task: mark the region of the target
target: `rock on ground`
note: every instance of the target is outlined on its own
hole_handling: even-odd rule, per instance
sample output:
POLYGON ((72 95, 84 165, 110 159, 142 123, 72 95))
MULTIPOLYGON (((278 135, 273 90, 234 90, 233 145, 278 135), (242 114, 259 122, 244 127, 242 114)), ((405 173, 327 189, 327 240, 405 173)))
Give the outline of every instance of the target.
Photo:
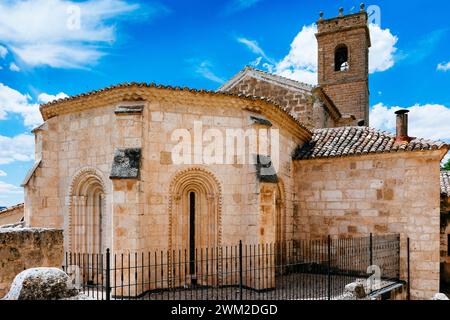
POLYGON ((65 298, 59 299, 62 300, 95 300, 95 299, 84 294, 81 293, 77 295, 72 297, 65 298))
POLYGON ((441 293, 437 293, 432 299, 433 300, 450 300, 445 294, 441 293))
POLYGON ((70 278, 65 272, 57 268, 33 268, 20 272, 15 278, 7 295, 2 300, 53 300, 74 297, 78 295, 78 290, 72 287, 70 278))
POLYGON ((344 293, 341 299, 342 300, 367 300, 368 298, 365 291, 364 287, 362 283, 358 283, 355 282, 348 284, 345 286, 344 293))

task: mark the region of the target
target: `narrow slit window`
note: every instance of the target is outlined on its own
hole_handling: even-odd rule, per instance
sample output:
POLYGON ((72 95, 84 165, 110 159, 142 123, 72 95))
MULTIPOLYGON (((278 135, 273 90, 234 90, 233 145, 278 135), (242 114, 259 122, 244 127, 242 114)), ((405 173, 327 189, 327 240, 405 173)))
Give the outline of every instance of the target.
POLYGON ((195 205, 196 207, 195 198, 195 193, 190 191, 189 196, 189 203, 190 213, 189 211, 190 219, 189 224, 190 228, 189 233, 189 241, 190 263, 190 275, 194 275, 195 273, 196 266, 195 265, 196 255, 195 246, 196 248, 195 239, 195 214, 196 210, 195 205))

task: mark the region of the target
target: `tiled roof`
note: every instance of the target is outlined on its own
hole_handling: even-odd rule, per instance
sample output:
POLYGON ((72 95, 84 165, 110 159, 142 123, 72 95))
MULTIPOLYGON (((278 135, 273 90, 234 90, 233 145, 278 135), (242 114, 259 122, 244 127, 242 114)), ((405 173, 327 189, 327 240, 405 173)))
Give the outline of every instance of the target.
POLYGON ((450 171, 441 171, 440 178, 441 194, 446 196, 450 197, 450 171))
POLYGON ((0 215, 2 215, 8 213, 17 209, 23 209, 24 207, 24 203, 22 203, 9 207, 5 208, 7 209, 0 210, 0 215))
POLYGON ((314 86, 309 84, 298 81, 291 79, 272 73, 271 73, 258 69, 248 66, 240 71, 228 81, 220 87, 217 91, 220 92, 225 92, 229 90, 235 86, 243 77, 248 76, 259 79, 265 81, 273 81, 279 84, 290 87, 294 87, 296 89, 308 92, 311 92, 314 86))
POLYGON ((52 108, 53 106, 61 104, 65 102, 76 100, 88 97, 92 97, 104 93, 112 92, 117 89, 130 88, 153 88, 165 90, 189 92, 197 94, 206 94, 218 96, 225 96, 236 97, 250 101, 263 101, 271 104, 283 111, 286 115, 297 123, 302 129, 311 134, 311 131, 307 128, 284 107, 278 104, 277 102, 270 98, 243 94, 235 94, 224 91, 225 92, 220 92, 211 90, 199 89, 194 89, 186 87, 175 87, 167 85, 163 85, 152 83, 132 82, 130 83, 124 83, 103 88, 103 89, 96 90, 85 93, 55 100, 40 106, 40 111, 46 121, 46 109, 52 108))
POLYGON ((399 144, 395 143, 395 135, 367 127, 340 127, 338 128, 317 129, 313 130, 313 138, 295 151, 293 157, 296 160, 301 160, 321 158, 327 158, 382 153, 412 151, 433 150, 450 147, 443 142, 437 142, 429 140, 415 138, 410 143, 404 144, 399 144))

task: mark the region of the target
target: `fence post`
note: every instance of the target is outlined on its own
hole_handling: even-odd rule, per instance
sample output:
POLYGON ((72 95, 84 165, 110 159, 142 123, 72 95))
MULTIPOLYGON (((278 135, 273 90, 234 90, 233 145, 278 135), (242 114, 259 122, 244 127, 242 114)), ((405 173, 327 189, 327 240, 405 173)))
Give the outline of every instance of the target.
POLYGON ((106 300, 110 300, 111 285, 110 282, 110 250, 111 249, 107 248, 106 253, 106 300))
POLYGON ((328 235, 328 247, 327 251, 328 255, 328 273, 327 275, 328 279, 328 283, 327 294, 328 300, 331 300, 331 237, 332 236, 328 235))
POLYGON ((407 241, 407 283, 408 281, 407 288, 407 300, 410 300, 410 239, 408 236, 407 241))
POLYGON ((242 240, 240 240, 239 243, 239 288, 240 300, 244 299, 243 298, 243 275, 242 264, 243 266, 242 259, 243 259, 242 254, 242 240))
POLYGON ((370 244, 369 249, 370 261, 369 266, 372 266, 373 264, 373 235, 374 234, 370 233, 370 244))

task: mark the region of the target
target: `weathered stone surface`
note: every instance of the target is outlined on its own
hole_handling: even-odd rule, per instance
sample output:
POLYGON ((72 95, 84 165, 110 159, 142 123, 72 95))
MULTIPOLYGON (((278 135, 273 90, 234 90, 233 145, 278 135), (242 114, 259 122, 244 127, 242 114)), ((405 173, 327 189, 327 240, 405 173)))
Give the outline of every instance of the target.
POLYGON ((261 117, 251 116, 250 117, 250 121, 254 122, 253 123, 262 125, 271 127, 272 125, 272 123, 267 119, 261 117))
POLYGON ((24 228, 0 228, 0 297, 4 296, 7 292, 14 278, 21 272, 26 269, 36 267, 60 267, 64 257, 63 250, 63 234, 62 230, 48 229, 24 228))
POLYGON ((364 288, 363 284, 354 282, 353 283, 347 284, 345 287, 344 291, 344 295, 350 296, 355 298, 358 299, 362 299, 366 297, 367 296, 364 288))
POLYGON ((448 295, 446 295, 442 293, 438 293, 434 296, 433 296, 432 300, 450 300, 447 296, 448 295))
POLYGON ((322 87, 324 92, 344 116, 353 116, 355 125, 358 120, 365 120, 365 124, 368 125, 369 111, 368 68, 368 49, 370 46, 370 40, 369 31, 367 27, 367 15, 364 11, 356 14, 330 19, 325 19, 319 20, 317 24, 318 31, 316 35, 320 60, 318 60, 318 85, 322 87), (347 54, 344 59, 337 59, 336 55, 338 51, 337 49, 343 49, 347 54), (349 67, 345 71, 341 71, 342 62, 346 62, 349 67))
POLYGON ((55 268, 44 268, 33 268, 25 270, 16 276, 9 292, 4 298, 4 300, 53 300, 78 296, 78 290, 72 287, 69 276, 62 270, 55 268))
POLYGON ((406 239, 410 237, 410 263, 411 299, 430 299, 439 289, 439 246, 440 213, 438 205, 440 196, 438 185, 439 181, 439 164, 442 154, 438 149, 433 152, 401 152, 329 159, 304 160, 295 162, 296 171, 295 188, 300 209, 297 224, 299 232, 303 237, 321 237, 328 234, 334 237, 353 237, 364 236, 370 233, 400 233, 400 279, 407 279, 407 260, 406 239))
POLYGON ((115 179, 135 179, 139 177, 140 164, 141 154, 141 148, 130 148, 128 149, 118 149, 115 151, 110 178, 115 179))
POLYGON ((450 171, 446 171, 444 170, 440 172, 440 179, 441 195, 448 197, 450 197, 450 171))
POLYGON ((131 106, 118 106, 115 111, 116 116, 117 115, 130 114, 142 114, 142 110, 143 112, 144 105, 135 105, 131 106))
POLYGON ((1 228, 23 228, 24 226, 24 222, 19 222, 17 223, 9 224, 1 226, 0 227, 1 228))
POLYGON ((272 183, 278 183, 279 180, 275 169, 273 165, 270 157, 262 155, 257 155, 256 164, 257 176, 259 180, 259 181, 263 182, 272 183))
POLYGON ((21 222, 24 216, 24 204, 22 203, 11 207, 0 210, 0 227, 6 228, 12 225, 15 225, 21 222))
POLYGON ((95 299, 84 294, 81 293, 77 295, 72 297, 65 298, 59 299, 62 300, 95 300, 95 299))
POLYGON ((313 109, 313 103, 314 99, 312 93, 312 86, 277 75, 269 73, 247 66, 220 88, 219 91, 226 92, 233 94, 247 95, 248 94, 263 97, 267 97, 274 101, 283 108, 302 122, 306 127, 311 128, 318 126, 322 127, 323 124, 319 124, 316 118, 313 109))

